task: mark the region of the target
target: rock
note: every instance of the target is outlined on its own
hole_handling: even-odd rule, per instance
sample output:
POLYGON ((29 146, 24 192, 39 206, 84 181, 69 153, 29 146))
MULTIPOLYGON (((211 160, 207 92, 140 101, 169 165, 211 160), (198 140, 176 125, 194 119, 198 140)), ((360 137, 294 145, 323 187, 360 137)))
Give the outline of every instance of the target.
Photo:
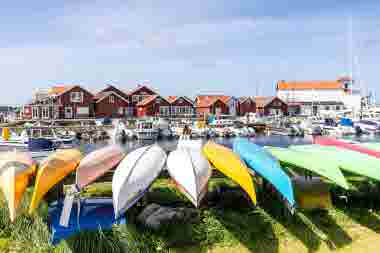
POLYGON ((192 208, 176 208, 166 207, 160 206, 156 204, 151 204, 145 208, 141 214, 137 218, 138 222, 149 228, 155 230, 159 230, 162 226, 175 223, 194 222, 198 217, 198 211, 192 208))

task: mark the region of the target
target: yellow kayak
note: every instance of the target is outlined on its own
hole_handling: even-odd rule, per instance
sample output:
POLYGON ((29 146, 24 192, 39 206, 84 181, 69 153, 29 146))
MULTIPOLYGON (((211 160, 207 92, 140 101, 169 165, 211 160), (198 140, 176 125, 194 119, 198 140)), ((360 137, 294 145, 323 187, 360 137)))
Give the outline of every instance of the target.
POLYGON ((203 148, 203 152, 204 154, 215 168, 217 169, 237 183, 246 191, 254 204, 257 203, 255 190, 253 182, 251 177, 245 164, 241 160, 239 156, 235 154, 232 150, 220 145, 213 142, 208 142, 203 148))
POLYGON ((35 173, 36 168, 36 164, 31 157, 31 156, 26 153, 16 152, 5 152, 0 154, 0 187, 8 204, 9 211, 10 215, 10 220, 13 222, 15 219, 24 194, 28 185, 30 177, 35 173))
POLYGON ((40 202, 45 195, 49 190, 77 168, 82 158, 82 155, 80 151, 75 149, 68 149, 64 150, 60 150, 51 155, 45 160, 42 162, 40 167, 38 171, 31 204, 29 209, 29 213, 32 213, 38 206, 40 202))

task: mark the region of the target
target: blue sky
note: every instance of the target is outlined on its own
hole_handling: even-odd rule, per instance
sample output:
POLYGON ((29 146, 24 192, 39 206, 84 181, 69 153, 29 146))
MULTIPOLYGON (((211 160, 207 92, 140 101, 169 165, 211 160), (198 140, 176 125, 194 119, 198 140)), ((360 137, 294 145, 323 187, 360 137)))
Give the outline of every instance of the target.
POLYGON ((55 84, 80 84, 92 91, 100 90, 108 82, 127 90, 133 88, 138 83, 146 82, 163 95, 194 95, 200 93, 223 93, 237 96, 248 95, 273 95, 276 80, 310 80, 335 79, 350 72, 351 55, 355 56, 354 77, 359 78, 364 89, 380 92, 377 75, 380 68, 380 2, 375 0, 334 0, 305 1, 301 0, 244 0, 208 0, 176 1, 170 0, 78 1, 41 1, 7 1, 0 7, 0 71, 3 91, 0 95, 0 104, 13 104, 28 101, 34 89, 50 87, 55 84), (349 43, 348 28, 350 14, 352 16, 353 42, 349 43), (355 49, 351 54, 349 48, 355 49))

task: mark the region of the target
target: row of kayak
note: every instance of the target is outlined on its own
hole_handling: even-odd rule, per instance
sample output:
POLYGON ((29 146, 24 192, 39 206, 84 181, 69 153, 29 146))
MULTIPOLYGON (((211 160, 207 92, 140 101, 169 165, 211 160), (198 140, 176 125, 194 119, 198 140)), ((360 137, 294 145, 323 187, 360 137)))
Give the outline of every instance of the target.
POLYGON ((37 164, 33 161, 28 153, 8 152, 0 154, 0 186, 8 203, 10 214, 10 220, 14 220, 23 195, 32 176, 36 175, 34 190, 29 209, 30 214, 34 212, 48 191, 71 173, 76 171, 76 180, 71 190, 67 195, 61 223, 64 225, 69 215, 73 201, 83 188, 87 186, 112 169, 116 168, 112 182, 113 199, 115 218, 119 217, 142 197, 154 180, 158 177, 162 170, 167 169, 181 191, 197 208, 207 190, 212 168, 215 168, 234 181, 242 187, 255 205, 257 200, 252 175, 258 175, 270 182, 293 211, 296 205, 292 181, 282 167, 298 167, 312 172, 325 178, 346 189, 350 188, 341 170, 364 176, 376 180, 380 180, 380 165, 375 154, 380 151, 380 144, 352 144, 331 139, 322 138, 314 140, 317 144, 312 145, 292 146, 288 148, 269 147, 263 148, 245 139, 236 139, 233 145, 233 150, 209 141, 204 147, 201 141, 180 140, 177 149, 168 155, 161 147, 156 144, 140 148, 126 155, 120 146, 113 145, 97 150, 84 157, 77 149, 59 150, 42 162, 37 171, 37 164))

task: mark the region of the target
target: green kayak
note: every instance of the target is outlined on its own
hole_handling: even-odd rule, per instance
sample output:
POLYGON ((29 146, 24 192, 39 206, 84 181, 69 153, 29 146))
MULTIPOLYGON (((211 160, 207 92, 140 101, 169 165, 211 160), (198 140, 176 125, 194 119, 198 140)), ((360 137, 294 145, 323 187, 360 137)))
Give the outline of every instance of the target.
POLYGON ((380 152, 380 143, 359 143, 361 144, 356 144, 362 147, 366 147, 365 148, 380 152))
POLYGON ((323 157, 304 151, 300 151, 286 148, 270 147, 266 147, 272 154, 274 156, 283 163, 308 170, 328 179, 345 189, 349 188, 347 182, 337 164, 327 157, 323 157))
POLYGON ((298 146, 291 146, 290 149, 309 153, 315 156, 319 156, 321 160, 326 158, 327 156, 329 160, 332 160, 339 165, 342 170, 362 176, 380 181, 380 160, 374 157, 368 155, 353 151, 340 149, 335 147, 329 146, 331 147, 316 145, 302 145, 298 146))

